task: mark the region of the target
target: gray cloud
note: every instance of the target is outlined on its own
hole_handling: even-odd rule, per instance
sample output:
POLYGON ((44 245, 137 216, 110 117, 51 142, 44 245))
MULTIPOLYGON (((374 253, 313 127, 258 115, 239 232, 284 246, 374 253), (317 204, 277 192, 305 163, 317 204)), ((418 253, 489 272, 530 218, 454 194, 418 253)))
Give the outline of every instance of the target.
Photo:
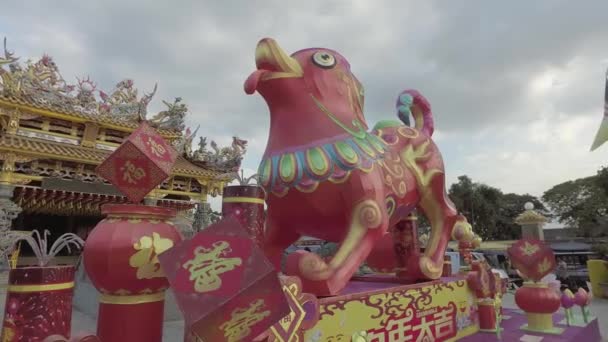
POLYGON ((133 78, 141 90, 149 90, 157 80, 160 91, 152 109, 160 109, 159 98, 168 99, 181 95, 191 107, 190 124, 201 124, 203 134, 225 136, 235 133, 263 141, 268 123, 265 106, 259 96, 246 97, 241 85, 253 68, 253 50, 258 39, 265 36, 275 37, 289 52, 312 46, 323 46, 337 49, 347 57, 367 90, 366 111, 370 122, 395 115, 393 105, 396 94, 405 87, 419 88, 432 102, 439 127, 443 132, 474 131, 516 120, 531 120, 538 116, 538 106, 529 98, 528 89, 529 81, 549 68, 566 69, 570 62, 580 58, 587 64, 579 66, 578 77, 565 86, 565 90, 555 90, 556 106, 565 112, 586 111, 597 104, 588 99, 589 92, 598 92, 595 82, 602 82, 600 61, 607 57, 603 41, 608 32, 604 14, 608 12, 608 2, 598 2, 584 6, 566 1, 550 1, 522 4, 475 1, 459 2, 432 1, 424 3, 411 1, 310 1, 294 4, 276 0, 264 1, 182 1, 176 2, 124 1, 66 1, 50 3, 46 1, 14 2, 0 13, 0 33, 6 33, 17 54, 36 57, 45 51, 55 56, 66 77, 90 74, 105 90, 124 77, 133 78))

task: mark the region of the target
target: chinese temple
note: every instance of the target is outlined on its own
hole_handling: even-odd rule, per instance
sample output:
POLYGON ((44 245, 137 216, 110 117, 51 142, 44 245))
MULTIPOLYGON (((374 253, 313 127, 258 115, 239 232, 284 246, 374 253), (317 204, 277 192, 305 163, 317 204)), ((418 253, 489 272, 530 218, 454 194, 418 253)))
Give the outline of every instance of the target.
POLYGON ((122 203, 128 201, 120 192, 95 173, 95 168, 135 130, 139 122, 146 120, 178 151, 179 155, 170 177, 145 198, 146 203, 172 207, 184 211, 206 206, 207 197, 220 195, 224 186, 235 178, 246 147, 246 141, 234 137, 232 147, 220 148, 212 141, 208 151, 206 138, 200 138, 199 149, 192 151, 192 141, 196 133, 186 129, 184 120, 189 110, 179 97, 171 101, 162 101, 168 108, 147 118, 147 108, 156 91, 156 85, 150 93, 139 94, 132 80, 122 80, 109 92, 98 90, 96 84, 87 77, 70 85, 62 76, 58 67, 50 56, 45 55, 37 61, 22 62, 7 49, 5 39, 3 56, 0 54, 0 202, 0 226, 19 230, 37 228, 75 232, 92 228, 101 219, 100 206, 106 203, 122 203))

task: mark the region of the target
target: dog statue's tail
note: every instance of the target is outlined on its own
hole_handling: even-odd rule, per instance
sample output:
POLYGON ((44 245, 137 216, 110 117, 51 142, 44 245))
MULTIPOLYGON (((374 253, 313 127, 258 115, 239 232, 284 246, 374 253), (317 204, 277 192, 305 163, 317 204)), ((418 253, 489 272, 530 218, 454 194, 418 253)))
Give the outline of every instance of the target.
POLYGON ((430 104, 425 97, 416 90, 408 89, 401 92, 396 103, 397 113, 400 120, 409 127, 410 125, 409 117, 411 114, 415 122, 415 128, 430 137, 434 131, 434 122, 430 104))

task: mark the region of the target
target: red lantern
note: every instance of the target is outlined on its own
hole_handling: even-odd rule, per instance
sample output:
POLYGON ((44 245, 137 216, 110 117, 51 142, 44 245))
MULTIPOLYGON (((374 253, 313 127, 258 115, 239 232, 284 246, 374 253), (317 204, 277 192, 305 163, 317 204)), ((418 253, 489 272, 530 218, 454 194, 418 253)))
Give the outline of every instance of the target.
POLYGON ((168 220, 175 216, 175 211, 171 209, 138 205, 104 205, 101 210, 107 217, 98 224, 88 237, 84 251, 84 265, 93 285, 101 292, 98 323, 98 336, 102 341, 161 342, 162 333, 164 302, 164 292, 170 285, 162 271, 158 258, 159 254, 169 249, 181 240, 180 234, 168 220))
POLYGON ((263 188, 255 185, 239 185, 237 186, 229 186, 224 189, 222 204, 222 213, 223 217, 234 216, 239 222, 250 234, 258 246, 262 246, 264 234, 265 212, 264 214, 265 193, 263 188))
POLYGON ((526 282, 523 287, 519 288, 515 294, 515 301, 519 308, 526 312, 528 319, 528 329, 536 331, 547 331, 553 329, 553 323, 552 314, 559 309, 561 303, 560 296, 554 290, 549 288, 547 284, 541 283, 534 283, 526 282))
POLYGON ((51 335, 59 334, 70 337, 71 330, 72 302, 75 270, 73 266, 51 266, 49 267, 21 267, 10 270, 6 300, 4 321, 0 341, 16 342, 41 341, 51 335))

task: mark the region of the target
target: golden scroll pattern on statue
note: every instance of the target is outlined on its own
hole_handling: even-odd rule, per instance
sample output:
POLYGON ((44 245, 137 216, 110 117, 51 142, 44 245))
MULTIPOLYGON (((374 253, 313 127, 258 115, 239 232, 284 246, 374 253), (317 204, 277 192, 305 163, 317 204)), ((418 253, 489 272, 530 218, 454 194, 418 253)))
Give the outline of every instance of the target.
POLYGON ((139 279, 148 279, 164 277, 157 255, 173 247, 173 242, 171 239, 163 238, 157 233, 153 232, 151 236, 143 236, 132 246, 137 252, 132 255, 129 260, 129 263, 131 267, 137 268, 136 277, 139 279))
POLYGON ((187 269, 190 273, 189 279, 194 282, 195 291, 203 293, 216 290, 220 288, 222 284, 221 274, 234 270, 237 267, 242 265, 242 259, 238 257, 229 258, 224 256, 232 251, 230 244, 226 241, 218 241, 213 244, 211 248, 206 248, 202 246, 197 247, 194 251, 194 258, 183 264, 183 268, 187 269))
POLYGON ((220 329, 224 331, 224 336, 228 342, 233 342, 240 341, 250 335, 252 331, 252 327, 270 315, 270 310, 263 310, 267 308, 263 299, 258 299, 252 302, 251 302, 249 306, 245 308, 236 308, 231 314, 231 319, 220 326, 220 329))
POLYGON ((131 161, 126 161, 124 165, 119 169, 123 172, 122 177, 124 181, 130 184, 136 184, 140 180, 146 175, 144 170, 140 167, 136 167, 131 161))
POLYGON ((165 147, 161 144, 151 137, 148 137, 147 144, 149 146, 150 150, 156 157, 161 158, 165 155, 167 151, 165 147))

